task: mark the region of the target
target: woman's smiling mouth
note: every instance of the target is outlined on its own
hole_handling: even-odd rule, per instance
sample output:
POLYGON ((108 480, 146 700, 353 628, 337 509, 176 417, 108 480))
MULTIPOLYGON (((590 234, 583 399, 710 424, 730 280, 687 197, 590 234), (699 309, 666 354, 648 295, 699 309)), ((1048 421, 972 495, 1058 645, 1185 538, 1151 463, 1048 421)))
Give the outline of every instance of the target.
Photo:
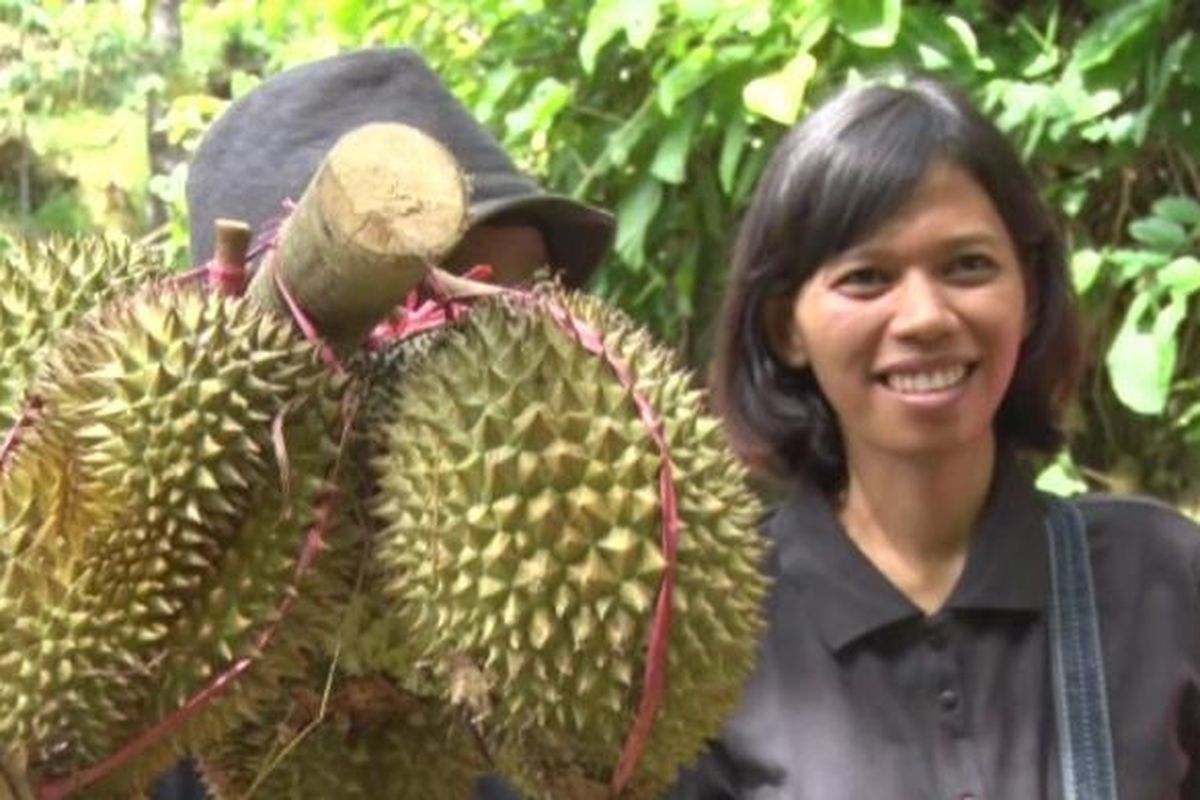
POLYGON ((956 365, 917 371, 892 372, 882 375, 881 380, 886 387, 900 394, 913 395, 929 394, 945 391, 956 387, 965 381, 971 370, 970 364, 961 363, 956 365))

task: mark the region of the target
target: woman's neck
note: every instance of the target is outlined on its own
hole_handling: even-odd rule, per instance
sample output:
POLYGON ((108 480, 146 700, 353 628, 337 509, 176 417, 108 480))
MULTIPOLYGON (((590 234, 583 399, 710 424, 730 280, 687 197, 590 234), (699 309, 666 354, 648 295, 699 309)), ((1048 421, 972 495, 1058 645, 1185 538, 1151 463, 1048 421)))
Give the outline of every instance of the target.
POLYGON ((839 515, 846 532, 868 559, 905 595, 928 614, 942 607, 961 574, 970 543, 991 482, 995 459, 995 441, 990 437, 978 446, 934 454, 927 458, 858 451, 848 442, 848 486, 839 515))

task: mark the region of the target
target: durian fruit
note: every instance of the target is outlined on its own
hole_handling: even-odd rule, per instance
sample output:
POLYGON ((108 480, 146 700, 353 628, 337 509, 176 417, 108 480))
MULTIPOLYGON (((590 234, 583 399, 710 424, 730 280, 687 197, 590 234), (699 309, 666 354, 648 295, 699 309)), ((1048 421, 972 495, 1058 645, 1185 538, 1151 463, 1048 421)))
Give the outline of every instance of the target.
POLYGON ((250 301, 217 296, 196 287, 156 287, 97 309, 59 338, 28 389, 40 408, 0 471, 0 742, 21 753, 35 783, 54 783, 100 762, 190 700, 204 685, 244 658, 257 660, 213 702, 82 797, 135 797, 183 749, 216 736, 253 710, 258 698, 302 672, 306 649, 320 650, 332 633, 327 607, 346 595, 337 571, 310 569, 298 581, 297 568, 309 532, 323 517, 330 500, 346 398, 356 384, 323 365, 316 348, 294 331, 291 321, 264 314, 250 301), (259 636, 283 618, 265 649, 259 636))
POLYGON ((45 346, 89 310, 112 298, 128 294, 137 286, 166 273, 166 267, 155 251, 116 236, 60 237, 15 240, 6 248, 0 246, 0 431, 7 431, 19 413, 24 390, 45 346))
MULTIPOLYGON (((274 696, 268 708, 198 753, 205 782, 216 800, 231 800, 254 797, 276 800, 461 800, 471 797, 474 783, 490 770, 487 758, 463 716, 441 700, 416 695, 387 673, 354 672, 337 656, 312 660, 307 683, 293 683, 274 696)), ((353 641, 344 642, 348 650, 353 648, 353 641)))
POLYGON ((375 470, 379 549, 395 620, 417 654, 416 668, 432 671, 440 699, 465 705, 480 720, 497 755, 531 796, 562 796, 562 775, 607 784, 638 709, 647 644, 666 561, 662 546, 661 454, 613 364, 590 351, 554 317, 569 316, 599 334, 607 353, 631 372, 633 385, 662 419, 678 498, 679 532, 666 694, 628 796, 653 797, 675 778, 677 765, 692 761, 734 706, 753 663, 765 588, 756 524, 761 508, 689 373, 625 316, 588 297, 543 287, 531 298, 504 296, 481 300, 461 321, 428 338, 402 344, 382 358, 371 383, 371 418, 380 419, 375 470))

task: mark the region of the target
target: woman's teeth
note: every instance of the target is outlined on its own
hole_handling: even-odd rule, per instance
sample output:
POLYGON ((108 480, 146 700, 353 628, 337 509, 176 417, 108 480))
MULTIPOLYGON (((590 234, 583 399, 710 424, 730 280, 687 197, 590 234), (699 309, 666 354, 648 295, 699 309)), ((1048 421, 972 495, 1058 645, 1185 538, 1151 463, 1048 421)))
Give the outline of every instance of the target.
POLYGON ((924 372, 906 373, 894 373, 886 376, 886 385, 892 390, 906 394, 932 393, 950 388, 958 384, 966 377, 967 371, 966 364, 958 366, 924 372))

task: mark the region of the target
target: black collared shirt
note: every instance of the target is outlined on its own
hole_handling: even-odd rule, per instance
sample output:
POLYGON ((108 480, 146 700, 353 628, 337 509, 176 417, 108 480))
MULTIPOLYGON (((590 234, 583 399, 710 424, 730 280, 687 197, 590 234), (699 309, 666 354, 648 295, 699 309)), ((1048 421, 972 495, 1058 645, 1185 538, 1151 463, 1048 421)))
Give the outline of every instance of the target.
MULTIPOLYGON (((694 770, 687 770, 672 797, 689 800, 1059 800, 1061 792, 1047 640, 1050 570, 1041 502, 1025 469, 1003 456, 961 576, 943 608, 928 617, 892 585, 845 536, 828 502, 815 489, 798 489, 766 523, 773 550, 770 568, 777 581, 766 606, 769 624, 755 675, 720 740, 694 770)), ((1097 497, 1078 500, 1086 521, 1100 619, 1120 800, 1200 799, 1200 529, 1167 507, 1139 500, 1097 497)))

